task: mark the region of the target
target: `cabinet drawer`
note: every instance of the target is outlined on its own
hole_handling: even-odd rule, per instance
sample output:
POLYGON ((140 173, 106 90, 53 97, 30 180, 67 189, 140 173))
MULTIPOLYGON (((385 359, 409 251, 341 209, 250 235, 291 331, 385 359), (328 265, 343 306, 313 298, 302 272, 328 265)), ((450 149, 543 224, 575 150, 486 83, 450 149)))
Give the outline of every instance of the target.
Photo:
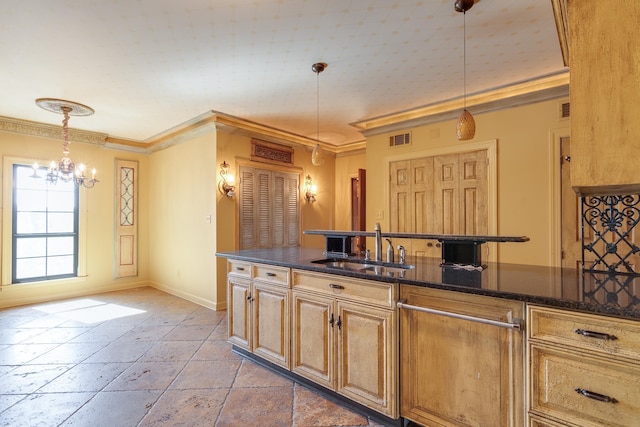
POLYGON ((249 262, 234 260, 228 260, 227 265, 227 273, 239 276, 250 278, 251 276, 251 265, 249 262))
POLYGON ((595 357, 587 357, 582 353, 561 350, 541 345, 531 345, 531 381, 532 385, 531 402, 531 410, 533 415, 540 415, 563 420, 577 426, 635 426, 640 418, 640 389, 637 382, 640 377, 640 368, 629 364, 595 357), (615 402, 605 401, 614 398, 615 402))
POLYGON ((576 347, 581 349, 630 359, 636 363, 640 363, 640 322, 595 315, 539 307, 529 306, 529 323, 528 336, 530 340, 554 343, 559 345, 576 347))
POLYGON ((297 270, 293 270, 292 276, 294 280, 292 284, 294 289, 304 289, 358 302, 373 304, 389 308, 395 308, 394 287, 392 284, 367 280, 346 278, 338 275, 315 273, 297 270))
POLYGON ((289 275, 290 269, 286 267, 281 267, 269 265, 259 264, 253 264, 253 279, 259 279, 263 281, 267 281, 274 284, 278 284, 289 287, 289 275))

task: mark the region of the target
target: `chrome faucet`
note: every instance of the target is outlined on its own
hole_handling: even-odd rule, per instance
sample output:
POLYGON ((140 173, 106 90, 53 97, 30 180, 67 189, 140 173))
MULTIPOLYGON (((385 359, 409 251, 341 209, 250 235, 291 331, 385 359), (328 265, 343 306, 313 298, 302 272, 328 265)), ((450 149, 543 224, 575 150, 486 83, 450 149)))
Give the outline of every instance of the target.
POLYGON ((374 224, 375 240, 375 261, 378 262, 382 262, 382 241, 381 228, 379 223, 374 224))
POLYGON ((387 253, 386 258, 386 262, 389 263, 393 263, 394 261, 394 250, 393 245, 390 239, 386 238, 388 239, 385 239, 388 243, 387 253))
POLYGON ((399 262, 402 264, 404 264, 406 260, 406 251, 404 247, 405 246, 400 245, 399 244, 397 248, 399 252, 399 262))

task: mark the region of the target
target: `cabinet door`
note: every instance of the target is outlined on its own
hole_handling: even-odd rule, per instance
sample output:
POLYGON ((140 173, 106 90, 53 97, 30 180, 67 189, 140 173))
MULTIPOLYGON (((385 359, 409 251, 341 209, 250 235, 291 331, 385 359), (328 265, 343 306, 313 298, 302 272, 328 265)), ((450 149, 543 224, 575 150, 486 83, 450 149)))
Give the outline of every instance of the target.
POLYGON ((229 275, 228 280, 227 307, 228 305, 228 333, 229 341, 234 344, 247 350, 251 351, 251 336, 250 287, 250 281, 229 275))
POLYGON ((337 377, 337 387, 336 391, 364 405, 396 418, 396 395, 395 391, 396 379, 395 368, 397 364, 395 347, 393 343, 395 338, 395 320, 394 311, 339 301, 337 305, 338 318, 335 325, 338 329, 337 364, 338 368, 337 377))
POLYGON ((293 291, 292 315, 292 371, 324 386, 331 389, 335 389, 334 362, 334 329, 335 319, 333 311, 333 299, 302 292, 293 291))
MULTIPOLYGON (((521 426, 524 422, 523 398, 524 394, 523 353, 523 332, 486 324, 403 308, 400 312, 401 374, 401 415, 424 425, 451 426, 521 426)), ((410 305, 512 323, 515 318, 523 319, 523 304, 517 302, 457 293, 439 291, 409 286, 402 286, 401 297, 410 305)))
POLYGON ((252 327, 253 333, 253 352, 258 355, 272 362, 289 369, 289 308, 288 289, 257 281, 253 281, 252 299, 253 323, 252 327))

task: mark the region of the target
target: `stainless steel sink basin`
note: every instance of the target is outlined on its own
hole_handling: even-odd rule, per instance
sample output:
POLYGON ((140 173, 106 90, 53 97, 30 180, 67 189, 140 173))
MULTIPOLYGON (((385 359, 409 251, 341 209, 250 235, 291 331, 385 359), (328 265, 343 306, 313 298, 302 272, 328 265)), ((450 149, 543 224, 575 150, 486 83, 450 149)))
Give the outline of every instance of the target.
POLYGON ((330 269, 337 269, 370 274, 403 277, 407 270, 415 268, 415 266, 410 264, 380 264, 369 261, 332 259, 321 259, 312 261, 312 263, 322 265, 330 269))

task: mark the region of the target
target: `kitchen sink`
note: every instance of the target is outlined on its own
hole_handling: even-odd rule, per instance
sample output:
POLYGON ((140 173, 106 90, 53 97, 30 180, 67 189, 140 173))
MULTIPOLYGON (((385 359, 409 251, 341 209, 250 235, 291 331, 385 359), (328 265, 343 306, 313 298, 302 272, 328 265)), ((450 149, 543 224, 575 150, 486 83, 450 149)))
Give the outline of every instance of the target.
POLYGON ((415 268, 415 266, 410 264, 400 264, 378 263, 368 260, 351 260, 335 259, 322 259, 311 261, 312 263, 322 265, 330 269, 334 269, 345 270, 355 272, 374 274, 377 275, 398 276, 403 277, 406 271, 415 268))

